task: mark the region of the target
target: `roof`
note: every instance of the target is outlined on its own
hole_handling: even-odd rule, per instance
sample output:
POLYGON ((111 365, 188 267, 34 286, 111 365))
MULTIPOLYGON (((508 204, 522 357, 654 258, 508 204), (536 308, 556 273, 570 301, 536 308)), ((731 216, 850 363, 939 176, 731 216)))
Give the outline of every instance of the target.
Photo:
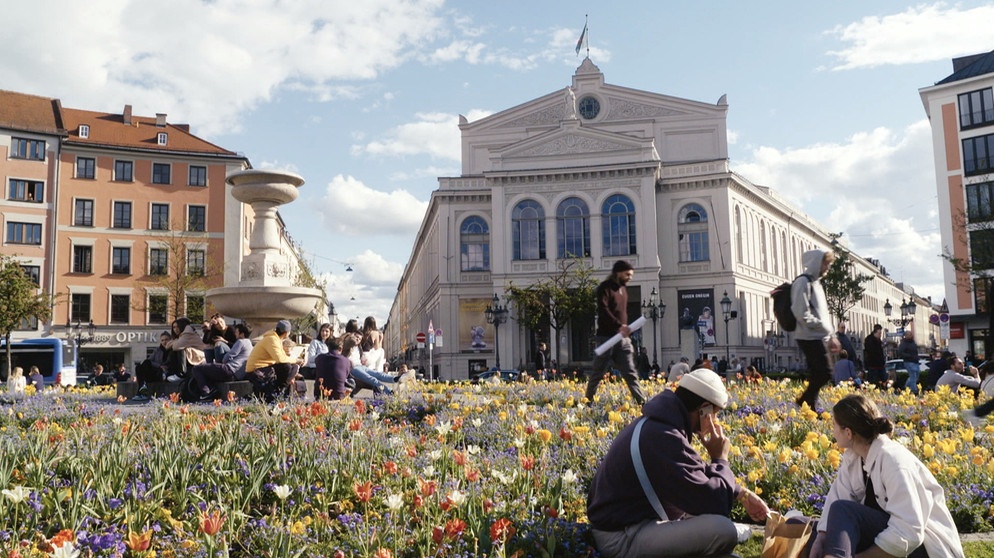
MULTIPOLYGON (((994 50, 987 53, 964 58, 972 58, 975 60, 956 70, 950 75, 935 84, 939 85, 951 83, 991 73, 994 73, 994 50)), ((954 59, 954 69, 956 66, 956 60, 962 59, 954 59)))
POLYGON ((59 103, 57 99, 26 94, 3 90, 0 90, 0 127, 5 128, 59 135, 65 135, 65 131, 60 122, 59 103))
POLYGON ((63 116, 66 129, 70 133, 66 141, 67 145, 91 145, 105 147, 117 147, 134 149, 157 150, 165 152, 187 152, 207 154, 238 156, 235 152, 217 146, 190 133, 188 125, 180 125, 165 123, 163 114, 163 124, 158 126, 156 117, 130 116, 130 106, 126 106, 123 114, 115 114, 67 108, 63 108, 63 116), (89 125, 88 138, 80 138, 79 133, 79 125, 89 125), (167 145, 158 145, 158 136, 160 132, 168 133, 167 145), (131 124, 125 124, 125 114, 129 117, 131 124))

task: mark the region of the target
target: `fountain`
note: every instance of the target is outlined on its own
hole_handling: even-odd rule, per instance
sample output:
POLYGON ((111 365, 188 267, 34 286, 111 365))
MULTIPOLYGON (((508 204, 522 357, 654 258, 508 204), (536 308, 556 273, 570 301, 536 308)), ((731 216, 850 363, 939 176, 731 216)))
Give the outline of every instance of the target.
POLYGON ((282 319, 293 319, 308 315, 324 302, 322 290, 291 285, 293 267, 287 255, 282 253, 277 215, 277 207, 295 200, 298 196, 298 188, 305 182, 301 176, 283 171, 251 169, 232 173, 225 179, 235 199, 252 207, 255 215, 250 241, 250 253, 243 258, 240 270, 240 280, 236 286, 227 286, 208 290, 205 297, 222 314, 245 321, 252 327, 255 341, 282 319))

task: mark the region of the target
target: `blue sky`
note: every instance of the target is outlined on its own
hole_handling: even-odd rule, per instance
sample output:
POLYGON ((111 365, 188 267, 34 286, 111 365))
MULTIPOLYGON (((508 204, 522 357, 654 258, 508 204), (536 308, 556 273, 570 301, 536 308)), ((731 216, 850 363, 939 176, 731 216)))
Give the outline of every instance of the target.
POLYGON ((171 123, 190 123, 193 133, 248 156, 254 166, 290 169, 306 178, 298 200, 280 210, 316 271, 327 278, 332 299, 342 316, 386 315, 437 176, 459 175, 458 114, 473 120, 565 87, 582 59, 573 50, 588 13, 590 55, 609 83, 707 102, 728 94, 731 168, 754 182, 768 186, 821 221, 829 231, 844 231, 849 245, 862 255, 880 259, 894 279, 941 300, 943 289, 930 132, 918 91, 952 73, 951 58, 994 49, 989 23, 994 20, 994 2, 918 3, 849 1, 829 2, 685 2, 635 0, 626 2, 382 0, 345 1, 187 0, 153 3, 134 0, 40 1, 6 6, 5 56, 0 59, 0 88, 59 98, 65 107, 115 112, 132 103, 136 115, 166 112, 171 123))

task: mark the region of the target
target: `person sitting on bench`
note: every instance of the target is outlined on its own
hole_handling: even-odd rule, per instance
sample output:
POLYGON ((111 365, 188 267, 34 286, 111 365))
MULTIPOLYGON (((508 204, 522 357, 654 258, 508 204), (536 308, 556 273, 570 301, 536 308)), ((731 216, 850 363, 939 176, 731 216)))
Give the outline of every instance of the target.
POLYGON ((244 322, 233 325, 236 340, 220 362, 206 363, 192 367, 191 372, 194 389, 203 396, 207 396, 212 392, 212 388, 220 383, 244 380, 246 376, 246 365, 253 348, 250 340, 251 330, 244 322))

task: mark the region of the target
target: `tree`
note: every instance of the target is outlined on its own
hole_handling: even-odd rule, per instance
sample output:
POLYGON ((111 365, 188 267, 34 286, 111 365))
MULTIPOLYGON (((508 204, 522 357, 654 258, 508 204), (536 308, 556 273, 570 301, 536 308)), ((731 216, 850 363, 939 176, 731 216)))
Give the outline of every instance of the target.
MULTIPOLYGON (((318 289, 322 292, 321 301, 328 301, 327 290, 327 284, 326 280, 318 278, 313 272, 309 263, 298 255, 303 251, 301 251, 299 244, 296 250, 298 256, 296 259, 297 264, 296 271, 293 278, 293 285, 299 287, 318 289)), ((323 322, 319 315, 324 304, 323 302, 317 302, 313 311, 301 317, 290 320, 293 326, 293 331, 302 332, 316 330, 319 324, 323 322)))
POLYGON ((874 279, 871 275, 856 272, 849 252, 843 248, 837 240, 841 237, 841 233, 829 235, 833 238, 833 250, 836 256, 835 260, 827 272, 820 280, 826 296, 828 308, 832 316, 838 321, 845 320, 847 312, 862 298, 865 292, 864 284, 874 279))
POLYGON ((517 319, 529 329, 533 331, 546 321, 555 332, 555 355, 561 355, 561 349, 559 345, 560 333, 578 314, 594 312, 594 292, 597 283, 592 276, 594 270, 583 259, 577 258, 559 259, 558 272, 547 279, 538 281, 526 287, 517 287, 512 283, 508 290, 508 298, 517 310, 517 319))
MULTIPOLYGON (((172 222, 169 230, 150 238, 151 249, 149 269, 145 270, 147 274, 139 279, 138 283, 144 286, 146 297, 142 300, 132 300, 132 307, 141 311, 155 313, 164 313, 167 322, 188 314, 190 309, 186 307, 186 297, 189 292, 204 292, 213 287, 221 286, 219 280, 223 275, 223 265, 217 265, 211 255, 211 246, 207 232, 188 231, 172 222), (163 291, 167 297, 166 306, 162 307, 152 297, 163 291)), ((201 308, 202 313, 206 315, 207 308, 201 308)))
POLYGON ((12 370, 11 341, 11 332, 23 327, 22 323, 33 318, 46 322, 51 316, 52 308, 57 298, 43 292, 39 292, 39 287, 25 271, 18 260, 13 256, 0 255, 0 333, 5 341, 6 359, 6 368, 1 371, 5 382, 12 370))

